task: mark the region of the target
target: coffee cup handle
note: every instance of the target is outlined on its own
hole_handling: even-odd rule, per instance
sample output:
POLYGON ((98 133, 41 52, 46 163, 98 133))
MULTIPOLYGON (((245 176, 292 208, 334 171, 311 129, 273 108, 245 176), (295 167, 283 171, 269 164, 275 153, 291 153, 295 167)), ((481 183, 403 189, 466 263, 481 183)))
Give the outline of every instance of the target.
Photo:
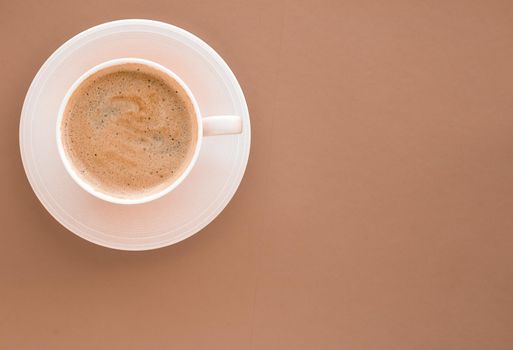
POLYGON ((242 120, 240 116, 232 115, 220 115, 216 116, 210 116, 202 118, 203 130, 203 136, 227 135, 232 134, 240 134, 242 131, 242 120))

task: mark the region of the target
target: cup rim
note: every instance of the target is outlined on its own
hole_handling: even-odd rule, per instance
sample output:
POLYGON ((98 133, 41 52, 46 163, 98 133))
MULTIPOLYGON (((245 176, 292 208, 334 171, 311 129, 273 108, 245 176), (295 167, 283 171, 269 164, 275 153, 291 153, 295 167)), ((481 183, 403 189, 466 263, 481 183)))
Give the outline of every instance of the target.
POLYGON ((84 190, 95 197, 114 204, 140 204, 147 203, 162 197, 167 194, 180 185, 189 174, 196 163, 198 158, 202 143, 203 127, 199 106, 192 92, 186 83, 175 73, 168 68, 160 64, 150 60, 132 57, 114 59, 103 62, 89 69, 80 76, 69 88, 62 101, 59 108, 56 124, 56 140, 59 156, 67 172, 78 185, 84 190), (125 198, 113 196, 97 190, 89 183, 81 178, 77 173, 65 151, 62 140, 62 122, 64 115, 65 109, 72 95, 80 85, 84 81, 93 74, 103 69, 114 66, 129 63, 136 63, 145 65, 158 70, 178 82, 187 94, 193 106, 197 122, 196 135, 196 143, 194 152, 187 166, 180 176, 167 186, 158 192, 143 196, 134 198, 125 198))

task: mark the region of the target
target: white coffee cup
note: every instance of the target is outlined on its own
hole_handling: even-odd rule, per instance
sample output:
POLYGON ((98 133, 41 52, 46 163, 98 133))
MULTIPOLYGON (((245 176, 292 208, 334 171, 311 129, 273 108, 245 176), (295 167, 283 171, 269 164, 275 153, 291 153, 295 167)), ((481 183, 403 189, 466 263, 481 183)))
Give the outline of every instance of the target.
POLYGON ((180 185, 190 173, 197 161, 201 149, 203 137, 208 136, 234 134, 238 134, 242 132, 242 120, 240 116, 230 115, 223 115, 202 117, 196 100, 192 92, 182 79, 169 69, 159 64, 146 59, 134 58, 121 58, 104 62, 88 70, 77 79, 69 89, 62 101, 59 109, 56 126, 56 133, 58 152, 66 170, 75 182, 83 189, 97 198, 116 204, 142 204, 159 198, 167 194, 180 185), (189 97, 193 107, 197 121, 196 136, 196 143, 194 151, 189 163, 180 176, 167 186, 161 190, 157 192, 149 194, 143 194, 139 197, 133 197, 127 198, 114 196, 98 189, 79 176, 71 161, 68 157, 64 149, 61 130, 64 113, 70 98, 83 81, 93 74, 103 69, 114 66, 128 63, 133 63, 144 64, 165 74, 180 84, 189 97))

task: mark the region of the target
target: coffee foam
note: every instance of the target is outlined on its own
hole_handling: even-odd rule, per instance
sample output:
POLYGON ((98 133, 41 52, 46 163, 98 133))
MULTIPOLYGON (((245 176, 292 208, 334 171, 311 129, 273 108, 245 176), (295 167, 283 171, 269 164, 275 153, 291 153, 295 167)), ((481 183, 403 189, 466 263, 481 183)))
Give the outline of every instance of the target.
POLYGON ((89 77, 75 90, 66 107, 61 128, 61 134, 65 151, 79 176, 99 191, 121 198, 132 198, 157 192, 166 187, 182 174, 192 158, 197 140, 197 123, 194 109, 189 97, 179 83, 157 70, 142 64, 130 63, 107 68, 96 73, 89 77))

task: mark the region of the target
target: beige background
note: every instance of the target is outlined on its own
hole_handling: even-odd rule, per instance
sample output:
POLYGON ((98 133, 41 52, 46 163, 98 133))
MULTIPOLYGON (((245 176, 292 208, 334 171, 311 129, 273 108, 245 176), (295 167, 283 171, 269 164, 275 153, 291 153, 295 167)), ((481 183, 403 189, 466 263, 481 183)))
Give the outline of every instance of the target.
POLYGON ((513 2, 509 1, 228 1, 106 1, 0 1, 0 54, 1 140, 0 349, 490 349, 513 349, 513 2), (41 206, 24 176, 18 148, 18 123, 24 95, 39 66, 64 40, 93 25, 118 18, 153 18, 182 26, 209 42, 229 63, 243 87, 250 108, 253 130, 252 152, 246 175, 237 194, 223 213, 202 232, 177 245, 154 251, 133 253, 105 249, 81 240, 60 226, 41 206))

